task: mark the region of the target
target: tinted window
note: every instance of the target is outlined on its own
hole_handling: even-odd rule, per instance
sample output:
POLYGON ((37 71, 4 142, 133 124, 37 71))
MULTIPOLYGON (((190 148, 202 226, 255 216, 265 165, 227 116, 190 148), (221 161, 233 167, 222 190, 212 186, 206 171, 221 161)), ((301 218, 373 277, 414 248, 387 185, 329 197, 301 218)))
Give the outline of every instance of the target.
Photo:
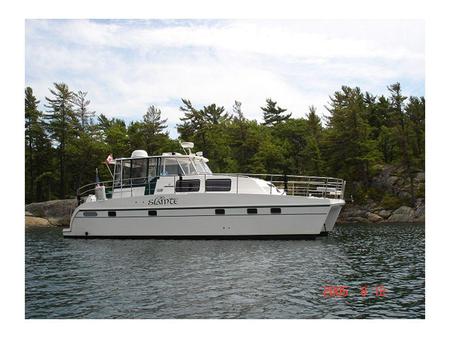
POLYGON ((157 162, 156 158, 150 158, 148 164, 148 175, 149 177, 153 177, 157 176, 157 162))
POLYGON ((196 179, 197 180, 178 180, 176 183, 175 191, 178 192, 195 192, 199 191, 200 187, 200 180, 196 179))
POLYGON ((97 212, 93 211, 87 211, 83 213, 83 216, 88 217, 93 217, 97 216, 97 212))
POLYGON ((117 216, 116 215, 116 211, 108 211, 108 216, 113 217, 117 216))
POLYGON ((208 191, 230 191, 231 189, 231 179, 207 179, 206 181, 205 190, 208 191))
POLYGON ((114 184, 115 187, 120 187, 121 183, 121 169, 122 171, 121 161, 116 161, 115 167, 114 184))
POLYGON ((125 186, 130 184, 131 172, 131 165, 130 160, 125 160, 123 161, 122 162, 122 184, 125 185, 125 186))
POLYGON ((161 176, 176 175, 181 175, 182 173, 182 171, 176 159, 174 158, 165 158, 164 161, 163 170, 162 168, 161 176))
POLYGON ((218 215, 223 215, 225 214, 225 210, 223 209, 215 209, 215 214, 218 215))
POLYGON ((135 185, 144 184, 146 179, 147 167, 147 159, 145 158, 143 159, 136 159, 132 160, 132 166, 131 170, 132 184, 135 185))
POLYGON ((247 209, 247 213, 250 214, 257 214, 257 209, 251 208, 252 209, 247 209))

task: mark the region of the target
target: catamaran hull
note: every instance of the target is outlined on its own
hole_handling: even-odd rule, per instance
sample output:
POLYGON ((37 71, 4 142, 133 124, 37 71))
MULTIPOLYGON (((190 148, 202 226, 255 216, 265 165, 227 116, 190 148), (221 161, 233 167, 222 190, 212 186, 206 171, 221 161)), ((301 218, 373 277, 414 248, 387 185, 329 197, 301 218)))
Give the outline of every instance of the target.
POLYGON ((100 201, 82 204, 73 212, 70 228, 63 231, 64 237, 93 238, 216 238, 222 239, 231 238, 313 238, 321 233, 331 231, 344 201, 321 198, 314 198, 294 196, 283 196, 231 194, 218 193, 203 195, 186 193, 160 196, 143 196, 100 201))

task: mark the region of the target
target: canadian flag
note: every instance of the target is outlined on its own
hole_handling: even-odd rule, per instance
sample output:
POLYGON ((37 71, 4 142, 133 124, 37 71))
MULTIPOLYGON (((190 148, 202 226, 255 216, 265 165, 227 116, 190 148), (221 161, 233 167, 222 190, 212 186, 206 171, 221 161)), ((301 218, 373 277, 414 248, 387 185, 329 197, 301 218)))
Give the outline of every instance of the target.
POLYGON ((106 163, 109 164, 113 163, 114 161, 112 154, 109 154, 106 160, 106 163))

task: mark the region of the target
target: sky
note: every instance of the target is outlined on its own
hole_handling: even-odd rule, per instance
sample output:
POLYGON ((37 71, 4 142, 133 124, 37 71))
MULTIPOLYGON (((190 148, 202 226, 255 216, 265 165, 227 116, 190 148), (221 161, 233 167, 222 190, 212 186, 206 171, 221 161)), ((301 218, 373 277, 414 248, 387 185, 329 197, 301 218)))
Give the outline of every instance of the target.
POLYGON ((42 106, 54 82, 65 82, 72 91, 87 90, 92 109, 109 117, 123 118, 128 122, 141 118, 150 104, 162 109, 163 117, 168 119, 170 136, 177 137, 176 126, 183 114, 179 109, 181 98, 187 98, 198 108, 213 103, 223 106, 231 113, 234 100, 242 101, 242 109, 246 118, 262 120, 261 108, 267 98, 273 99, 295 117, 304 117, 311 105, 316 106, 320 115, 326 115, 329 97, 343 85, 356 86, 377 95, 387 95, 387 85, 400 81, 405 95, 425 96, 425 23, 419 20, 338 21, 310 20, 25 20, 25 86, 31 86, 42 106))

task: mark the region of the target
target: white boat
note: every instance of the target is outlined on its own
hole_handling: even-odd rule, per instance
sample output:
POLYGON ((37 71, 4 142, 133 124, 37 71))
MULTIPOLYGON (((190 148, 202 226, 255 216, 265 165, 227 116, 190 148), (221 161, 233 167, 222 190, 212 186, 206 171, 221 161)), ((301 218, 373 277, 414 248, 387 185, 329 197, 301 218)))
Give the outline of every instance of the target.
POLYGON ((64 237, 87 238, 217 238, 221 239, 254 238, 311 238, 331 232, 344 202, 345 181, 337 178, 305 176, 258 174, 213 174, 207 165, 208 159, 200 152, 191 154, 192 142, 183 142, 186 154, 174 153, 164 153, 159 156, 148 156, 144 150, 135 150, 129 158, 120 158, 113 161, 114 172, 112 181, 98 182, 82 187, 78 191, 79 206, 72 213, 70 227, 63 230, 64 237))

